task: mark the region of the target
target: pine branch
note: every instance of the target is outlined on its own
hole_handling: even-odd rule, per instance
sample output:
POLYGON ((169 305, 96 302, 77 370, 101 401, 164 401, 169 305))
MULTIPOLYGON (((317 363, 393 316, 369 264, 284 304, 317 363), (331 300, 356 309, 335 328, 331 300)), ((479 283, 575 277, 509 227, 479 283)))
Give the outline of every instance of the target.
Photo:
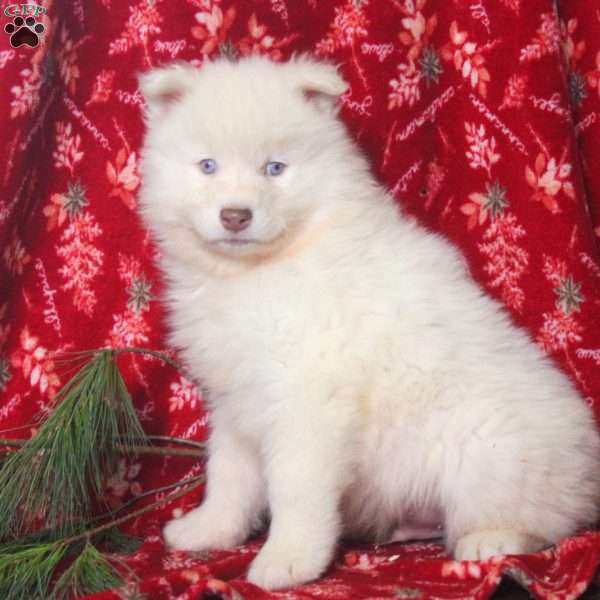
POLYGON ((0 598, 8 600, 39 598, 58 600, 115 587, 122 583, 117 567, 130 568, 115 557, 104 556, 97 548, 98 544, 131 549, 134 540, 118 531, 119 525, 185 495, 205 481, 202 475, 141 493, 118 507, 94 517, 92 511, 104 502, 103 486, 116 469, 119 457, 146 454, 200 458, 205 455, 204 443, 163 436, 146 436, 143 430, 117 364, 117 357, 125 351, 152 355, 182 370, 178 364, 162 353, 138 348, 124 348, 72 353, 57 361, 68 362, 76 373, 57 394, 57 406, 31 439, 0 439, 0 458, 4 459, 0 474, 0 540, 13 540, 0 547, 0 598), (116 515, 142 498, 174 489, 179 490, 121 517, 116 515), (57 580, 54 575, 58 567, 62 571, 57 580), (170 444, 156 447, 152 442, 170 444))
POLYGON ((89 520, 95 501, 101 500, 105 479, 115 471, 119 454, 133 455, 137 440, 145 440, 145 435, 115 360, 116 352, 111 350, 101 350, 59 391, 57 397, 58 405, 33 438, 24 443, 21 449, 8 456, 0 472, 0 539, 18 537, 40 526, 51 529, 57 529, 64 535, 71 534, 75 523, 89 520), (117 437, 120 441, 118 451, 113 442, 117 437))

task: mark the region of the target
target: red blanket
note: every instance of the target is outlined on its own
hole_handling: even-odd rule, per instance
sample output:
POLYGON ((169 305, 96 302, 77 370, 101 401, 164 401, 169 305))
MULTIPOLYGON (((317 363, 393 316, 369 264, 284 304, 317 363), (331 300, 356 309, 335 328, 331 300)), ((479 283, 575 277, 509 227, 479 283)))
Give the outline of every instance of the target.
MULTIPOLYGON (((27 425, 52 408, 53 398, 68 376, 53 361, 52 352, 106 346, 163 347, 160 280, 153 264, 154 249, 136 214, 139 150, 143 130, 135 73, 178 58, 200 63, 221 53, 243 55, 258 51, 280 61, 294 51, 308 51, 339 64, 351 87, 342 98, 342 116, 372 161, 374 173, 389 186, 404 209, 460 247, 481 287, 505 304, 510 313, 573 380, 600 417, 600 3, 583 0, 511 0, 72 0, 40 0, 43 11, 5 3, 0 32, 0 155, 0 436, 32 434, 31 426, 7 434, 6 429, 27 425), (28 25, 17 18, 24 10, 36 20, 28 25)), ((132 528, 147 537, 142 549, 128 561, 138 576, 125 588, 95 598, 190 598, 223 596, 230 598, 487 598, 505 574, 513 577, 539 598, 574 598, 586 588, 600 561, 600 534, 589 531, 535 555, 472 564, 452 561, 438 544, 418 544, 340 549, 336 562, 322 580, 287 593, 266 593, 244 582, 244 573, 260 541, 226 553, 166 553, 157 525, 201 499, 200 490, 134 522, 132 528)), ((208 431, 202 399, 195 387, 173 369, 141 356, 120 359, 147 432, 202 440, 208 431)), ((124 462, 108 488, 113 503, 200 471, 192 460, 170 457, 124 462)))

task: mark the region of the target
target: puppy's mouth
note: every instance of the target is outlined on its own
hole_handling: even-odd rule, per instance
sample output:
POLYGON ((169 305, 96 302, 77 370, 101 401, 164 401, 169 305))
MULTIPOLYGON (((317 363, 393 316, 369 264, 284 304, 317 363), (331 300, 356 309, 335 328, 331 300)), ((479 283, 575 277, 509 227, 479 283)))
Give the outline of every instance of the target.
POLYGON ((196 227, 191 223, 186 223, 185 227, 192 231, 197 240, 208 252, 227 259, 238 260, 252 260, 263 257, 273 256, 282 250, 290 239, 290 232, 288 227, 272 228, 274 231, 264 232, 254 232, 250 230, 236 233, 235 232, 221 231, 215 235, 210 232, 204 232, 201 227, 196 227))
POLYGON ((224 256, 235 257, 241 258, 247 256, 261 255, 266 252, 269 252, 280 242, 281 236, 277 236, 273 239, 228 236, 215 239, 208 242, 213 251, 224 256))
POLYGON ((281 231, 275 232, 269 236, 250 236, 248 231, 241 234, 234 234, 226 233, 208 242, 214 247, 227 250, 235 249, 240 250, 245 249, 249 251, 269 248, 279 243, 285 236, 286 231, 283 228, 281 231))
POLYGON ((221 238, 223 239, 218 239, 212 242, 220 246, 242 247, 257 244, 263 244, 264 242, 260 240, 255 239, 235 238, 221 238))

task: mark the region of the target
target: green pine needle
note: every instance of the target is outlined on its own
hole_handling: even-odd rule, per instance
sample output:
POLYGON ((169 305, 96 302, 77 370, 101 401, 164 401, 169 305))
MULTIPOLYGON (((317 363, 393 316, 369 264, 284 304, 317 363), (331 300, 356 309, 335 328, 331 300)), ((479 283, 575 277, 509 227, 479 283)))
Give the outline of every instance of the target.
POLYGON ((45 545, 51 545, 60 541, 65 538, 58 532, 53 530, 46 529, 36 531, 19 538, 10 541, 4 544, 0 545, 0 555, 8 549, 12 552, 18 549, 24 549, 36 546, 45 545))
POLYGON ((9 456, 0 469, 0 541, 24 536, 40 526, 54 531, 60 538, 78 533, 81 524, 92 517, 94 504, 102 499, 105 480, 116 468, 118 457, 133 452, 133 448, 145 435, 116 362, 117 350, 99 350, 57 394, 57 406, 35 435, 18 451, 9 456))
POLYGON ((63 558, 67 548, 62 542, 37 546, 16 548, 3 548, 0 552, 0 597, 4 600, 49 599, 47 592, 55 569, 63 558))
POLYGON ((125 554, 131 554, 137 551, 141 545, 143 541, 141 538, 123 533, 118 527, 105 530, 94 538, 96 545, 100 545, 112 553, 125 554))
POLYGON ((27 547, 5 547, 0 552, 0 597, 4 600, 63 600, 122 586, 123 581, 109 560, 88 541, 83 546, 79 543, 58 542, 27 547), (54 572, 64 558, 73 551, 78 555, 52 586, 54 572))
POLYGON ((78 597, 122 586, 123 582, 113 566, 105 556, 100 552, 88 540, 78 556, 62 574, 55 585, 51 596, 52 600, 62 600, 73 597, 78 597))

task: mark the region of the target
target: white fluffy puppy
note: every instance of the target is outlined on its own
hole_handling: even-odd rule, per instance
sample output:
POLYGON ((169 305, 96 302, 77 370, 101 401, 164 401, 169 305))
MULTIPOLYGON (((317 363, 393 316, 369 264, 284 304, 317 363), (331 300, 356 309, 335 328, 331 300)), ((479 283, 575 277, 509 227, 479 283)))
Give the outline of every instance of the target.
POLYGON ((212 425, 206 496, 202 506, 165 526, 165 539, 171 548, 199 550, 237 546, 249 536, 258 515, 268 509, 271 516, 269 538, 249 569, 248 580, 267 588, 279 588, 318 578, 328 566, 340 536, 360 536, 380 541, 422 538, 443 533, 448 548, 457 559, 486 559, 494 555, 533 552, 595 521, 599 502, 600 444, 592 413, 568 379, 472 280, 455 248, 399 214, 396 205, 370 174, 367 163, 336 116, 335 101, 347 86, 332 66, 301 57, 281 65, 256 57, 235 63, 219 60, 197 69, 181 64, 151 71, 140 78, 148 109, 143 164, 142 216, 159 243, 166 280, 172 343, 182 348, 185 359, 209 391, 212 425))

